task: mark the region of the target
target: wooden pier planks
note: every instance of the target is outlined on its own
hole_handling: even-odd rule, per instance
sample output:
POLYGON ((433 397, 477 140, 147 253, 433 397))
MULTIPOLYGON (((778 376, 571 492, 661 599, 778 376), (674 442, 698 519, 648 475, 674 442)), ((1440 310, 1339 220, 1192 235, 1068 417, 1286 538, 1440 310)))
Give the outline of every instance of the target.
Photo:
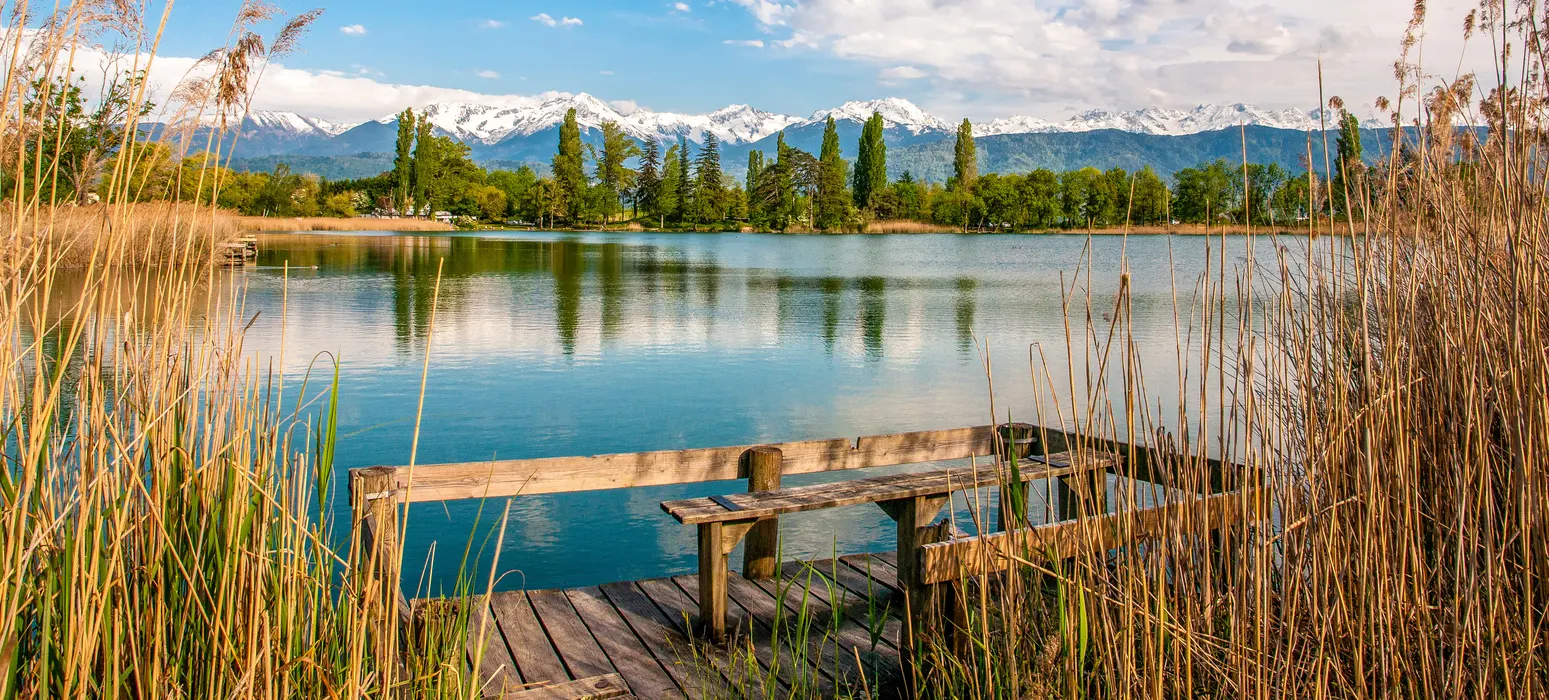
MULTIPOLYGON (((697 612, 697 580, 691 576, 560 590, 497 593, 471 613, 468 656, 471 664, 481 643, 486 647, 478 669, 488 696, 517 692, 524 688, 553 687, 615 673, 624 680, 632 696, 654 698, 723 696, 730 689, 754 690, 769 679, 750 677, 750 666, 729 659, 727 649, 712 647, 690 636, 697 612), (481 616, 489 613, 485 639, 478 638, 481 616)), ((865 673, 871 683, 897 673, 898 610, 890 610, 880 641, 872 648, 865 591, 878 593, 877 610, 884 610, 894 593, 896 571, 878 557, 857 555, 834 560, 785 564, 778 579, 754 582, 730 573, 730 611, 739 635, 733 638, 745 660, 750 642, 761 673, 767 677, 772 666, 777 669, 773 690, 782 694, 797 684, 828 692, 847 686, 857 687, 858 673, 865 673), (809 624, 818 627, 804 641, 792 635, 804 597, 809 624), (825 627, 836 604, 844 621, 837 633, 825 627), (857 667, 856 650, 864 665, 857 667)))

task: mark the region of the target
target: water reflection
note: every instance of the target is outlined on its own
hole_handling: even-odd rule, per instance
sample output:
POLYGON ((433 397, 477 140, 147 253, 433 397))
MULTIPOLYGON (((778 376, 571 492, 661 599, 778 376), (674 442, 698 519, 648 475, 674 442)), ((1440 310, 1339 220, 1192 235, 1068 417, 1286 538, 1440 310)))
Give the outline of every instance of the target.
MULTIPOLYGON (((1018 418, 1037 414, 1026 364, 1030 345, 1046 350, 1052 386, 1092 374, 1083 350, 1065 356, 1060 280, 1097 308, 1111 308, 1126 245, 1131 263, 1135 356, 1147 368, 1147 406, 1162 406, 1164 423, 1179 394, 1171 279, 1187 289, 1204 269, 1204 240, 1103 239, 1057 236, 907 236, 841 237, 651 234, 524 234, 504 236, 264 236, 259 268, 231 273, 249 292, 248 307, 263 312, 248 337, 248 350, 263 357, 283 354, 292 372, 323 350, 343 356, 340 467, 403 463, 407 459, 438 269, 441 279, 419 457, 423 463, 625 452, 884 433, 984 423, 990 401, 976 338, 1008 372, 997 374, 995 406, 1018 418)), ((529 586, 587 585, 625 578, 682 573, 693 570, 694 536, 662 514, 656 504, 667 498, 724 492, 735 483, 518 498, 501 565, 521 569, 529 586)), ((791 555, 885 549, 892 535, 884 515, 875 509, 791 517, 782 532, 791 555)), ((407 558, 423 562, 433 541, 458 552, 472 533, 477 502, 421 508, 411 524, 407 558)), ((1240 263, 1246 240, 1228 252, 1228 265, 1240 263)), ((441 579, 455 562, 439 563, 441 579)))

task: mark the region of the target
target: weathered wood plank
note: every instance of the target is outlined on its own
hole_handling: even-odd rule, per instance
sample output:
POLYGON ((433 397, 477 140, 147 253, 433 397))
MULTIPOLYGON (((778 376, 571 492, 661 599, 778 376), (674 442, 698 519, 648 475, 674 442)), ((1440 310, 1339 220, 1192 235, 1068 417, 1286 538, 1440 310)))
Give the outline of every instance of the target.
MULTIPOLYGON (((384 467, 374 468, 389 484, 386 495, 418 502, 539 494, 740 479, 748 476, 743 455, 758 444, 681 450, 415 466, 411 474, 407 467, 384 467)), ((993 454, 996 440, 991 426, 974 427, 839 439, 790 442, 766 445, 781 450, 783 474, 799 474, 952 460, 993 454)))
MULTIPOLYGON (((750 582, 762 588, 778 599, 788 613, 787 618, 792 624, 805 613, 810 630, 807 635, 808 657, 813 658, 841 684, 856 690, 861 687, 860 678, 864 673, 875 688, 877 679, 872 677, 874 668, 858 666, 855 658, 857 650, 864 660, 873 656, 868 631, 855 621, 843 616, 837 629, 831 629, 832 609, 825 597, 818 597, 814 591, 823 584, 821 576, 810 572, 804 567, 797 576, 779 581, 750 582)), ((810 563, 814 569, 829 566, 826 560, 810 563)), ((883 661, 889 667, 894 662, 883 661)))
POLYGON ((559 590, 531 591, 528 596, 536 613, 552 641, 556 650, 573 678, 577 679, 614 673, 615 669, 571 604, 563 591, 559 590))
MULTIPOLYGON (((705 498, 685 499, 661 503, 662 509, 684 524, 697 524, 748 519, 867 503, 876 503, 920 497, 939 496, 957 491, 998 484, 1001 477, 993 467, 967 468, 934 469, 924 472, 878 476, 835 483, 786 488, 768 492, 733 494, 715 499, 705 498), (731 503, 736 509, 728 509, 724 503, 731 503)), ((1076 465, 1023 470, 1021 475, 1025 481, 1073 474, 1093 468, 1084 462, 1076 465)))
POLYGON ((756 652, 773 646, 777 637, 782 642, 774 653, 765 653, 758 656, 760 662, 766 670, 774 668, 780 681, 787 687, 798 686, 818 691, 820 696, 832 696, 834 688, 832 676, 823 669, 808 663, 804 655, 800 658, 793 656, 789 643, 791 639, 780 623, 784 622, 772 594, 744 578, 733 576, 729 581, 729 593, 733 601, 744 610, 753 624, 749 625, 756 652))
POLYGON ((526 594, 520 591, 494 594, 491 600, 491 608, 506 640, 513 659, 524 682, 529 684, 543 682, 556 683, 570 680, 543 627, 534 613, 526 594))
POLYGON ((690 697, 710 697, 719 696, 713 691, 721 684, 711 684, 697 673, 692 663, 691 640, 679 630, 676 624, 648 599, 634 582, 604 584, 601 589, 636 635, 674 681, 682 692, 690 697))
POLYGON ((468 623, 467 654, 469 665, 477 669, 482 691, 484 695, 513 692, 523 685, 514 661, 511 656, 497 622, 483 596, 469 598, 468 603, 471 607, 468 623))
MULTIPOLYGON (((876 652, 893 665, 898 664, 897 642, 902 623, 901 601, 892 599, 894 589, 874 580, 870 589, 874 596, 874 609, 868 601, 868 589, 866 576, 840 560, 823 560, 824 567, 811 569, 833 584, 832 591, 829 585, 811 585, 808 589, 809 594, 823 602, 830 610, 838 609, 870 635, 874 624, 880 620, 869 619, 873 612, 881 618, 882 630, 876 652), (841 562, 837 567, 832 562, 841 562)), ((805 563, 793 562, 782 567, 781 576, 786 581, 805 580, 809 569, 805 563)))
POLYGON ((536 687, 521 691, 500 695, 498 700, 602 700, 612 698, 624 698, 630 696, 630 688, 622 677, 617 674, 607 674, 599 676, 536 687))
MULTIPOLYGON (((740 664, 733 669, 738 687, 757 688, 759 696, 790 696, 790 671, 794 670, 788 650, 774 650, 769 635, 769 628, 759 624, 752 610, 744 605, 742 600, 729 597, 731 609, 739 622, 735 629, 738 636, 735 646, 740 648, 744 641, 752 641, 754 657, 765 674, 759 678, 746 678, 743 674, 744 669, 740 664), (768 688, 768 673, 771 668, 776 670, 774 687, 768 688), (782 667, 778 664, 785 664, 785 673, 779 673, 782 667)), ((678 588, 680 593, 695 602, 699 602, 693 578, 689 576, 679 576, 667 579, 678 588)), ((731 577, 734 581, 739 577, 731 577)))
POLYGON ((1107 550, 1143 538, 1174 532, 1204 533, 1249 518, 1261 518, 1268 512, 1267 491, 1255 488, 1205 497, 1101 517, 1053 523, 1008 533, 1003 532, 950 542, 927 544, 919 549, 918 574, 921 583, 939 583, 1006 569, 1015 558, 1037 557, 1060 560, 1091 549, 1107 550), (1185 521, 1203 526, 1181 526, 1185 521))
MULTIPOLYGON (((689 635, 693 634, 689 615, 697 608, 697 603, 692 599, 670 579, 655 579, 638 582, 639 589, 647 598, 678 625, 688 625, 679 630, 689 635)), ((702 646, 696 643, 695 647, 701 651, 701 658, 707 658, 713 667, 727 684, 727 688, 735 690, 747 687, 749 682, 744 669, 740 667, 729 667, 725 661, 724 654, 713 653, 713 649, 702 646)), ((740 627, 740 619, 735 627, 740 627)))
POLYGON ((612 664, 624 678, 632 692, 647 697, 667 697, 680 694, 678 687, 630 628, 599 588, 588 587, 565 591, 571 603, 612 664))

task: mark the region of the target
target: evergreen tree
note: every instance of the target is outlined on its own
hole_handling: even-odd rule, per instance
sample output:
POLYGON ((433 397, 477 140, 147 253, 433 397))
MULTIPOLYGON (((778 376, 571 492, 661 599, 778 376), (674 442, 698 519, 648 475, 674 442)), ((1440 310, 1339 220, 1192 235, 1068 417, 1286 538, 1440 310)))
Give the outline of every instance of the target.
POLYGON ((788 229, 792 219, 797 215, 798 208, 793 175, 792 153, 793 149, 786 144, 784 130, 777 135, 775 172, 772 181, 774 214, 772 218, 773 225, 783 232, 788 229))
POLYGON ((693 207, 693 193, 694 181, 691 175, 690 166, 689 144, 684 137, 680 136, 678 147, 678 171, 679 175, 677 205, 675 212, 675 219, 680 222, 688 221, 692 217, 693 207))
POLYGON ((859 141, 857 159, 855 163, 853 191, 856 206, 865 209, 875 208, 874 196, 887 189, 886 158, 886 145, 884 141, 885 122, 879 112, 875 112, 865 124, 859 141))
POLYGON ((394 185, 392 201, 394 209, 401 214, 406 210, 411 190, 413 171, 413 156, 412 151, 415 139, 416 119, 412 109, 406 109, 399 115, 397 132, 396 151, 393 174, 394 185))
POLYGON ((413 208, 417 211, 423 211, 426 218, 434 217, 434 209, 430 200, 430 193, 433 183, 433 173, 436 169, 435 141, 432 132, 432 126, 429 120, 422 118, 417 122, 414 156, 413 208))
POLYGON ((652 138, 647 140, 641 160, 634 197, 638 215, 642 213, 651 217, 661 212, 658 208, 662 178, 660 144, 652 138))
POLYGON ((954 174, 953 178, 956 188, 966 191, 972 191, 973 186, 978 177, 978 169, 975 143, 970 121, 965 118, 959 128, 957 134, 954 152, 954 174))
POLYGON ((597 160, 597 176, 604 191, 601 203, 604 216, 610 218, 620 204, 620 197, 630 191, 634 183, 635 172, 625 166, 626 160, 639 156, 641 151, 632 139, 615 122, 607 121, 602 124, 602 155, 597 160))
POLYGON ((815 227, 825 230, 839 229, 845 222, 850 197, 846 187, 846 163, 842 157, 835 119, 831 115, 827 121, 820 154, 820 166, 816 201, 814 205, 815 227))
POLYGON ((696 174, 694 191, 695 217, 696 223, 712 223, 725 219, 725 191, 722 181, 722 170, 720 159, 719 139, 712 133, 707 131, 705 135, 705 141, 695 162, 696 174))
POLYGON ((576 110, 572 107, 567 113, 560 127, 558 149, 552 161, 552 168, 557 191, 556 196, 562 200, 565 213, 572 221, 581 218, 587 193, 587 180, 584 168, 584 150, 576 117, 576 110))

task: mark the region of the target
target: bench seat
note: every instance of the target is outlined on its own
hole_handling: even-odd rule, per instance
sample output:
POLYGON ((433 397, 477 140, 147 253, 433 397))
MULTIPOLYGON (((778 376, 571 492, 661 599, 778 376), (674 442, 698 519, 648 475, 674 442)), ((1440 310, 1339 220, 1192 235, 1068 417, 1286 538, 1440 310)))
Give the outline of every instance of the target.
MULTIPOLYGON (((1002 477, 998 470, 990 466, 937 469, 923 472, 898 474, 766 491, 687 499, 663 502, 661 508, 681 523, 693 525, 715 522, 727 523, 752 520, 778 515, 868 503, 884 503, 920 497, 940 496, 963 490, 999 485, 1002 477)), ((1019 472, 1023 481, 1071 476, 1078 473, 1114 467, 1117 462, 1114 455, 1104 453, 1085 455, 1078 459, 1068 452, 1053 455, 1024 457, 1019 472)))
MULTIPOLYGON (((785 514, 875 502, 896 522, 901 590, 908 596, 918 594, 914 580, 917 567, 914 558, 921 546, 946 534, 930 525, 954 492, 1002 484, 1003 472, 991 465, 976 467, 961 467, 872 477, 847 481, 663 502, 660 507, 680 522, 698 527, 700 625, 715 641, 725 637, 728 556, 747 533, 761 521, 785 514)), ((1018 473, 1021 480, 1092 478, 1118 466, 1118 457, 1112 453, 1086 452, 1079 455, 1064 453, 1020 458, 1018 473)))

